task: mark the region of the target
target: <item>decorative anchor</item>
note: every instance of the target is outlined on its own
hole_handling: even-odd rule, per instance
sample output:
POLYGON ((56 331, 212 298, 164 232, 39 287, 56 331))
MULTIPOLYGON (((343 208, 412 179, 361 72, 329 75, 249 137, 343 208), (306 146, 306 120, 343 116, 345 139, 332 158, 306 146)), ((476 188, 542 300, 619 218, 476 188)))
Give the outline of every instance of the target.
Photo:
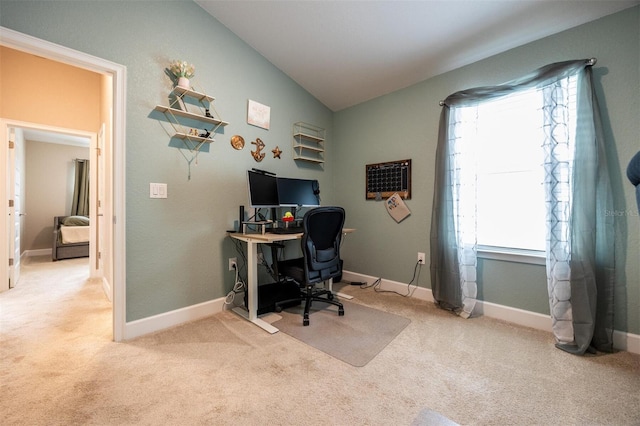
POLYGON ((266 148, 263 142, 260 138, 256 138, 256 141, 250 142, 255 145, 256 145, 256 149, 255 151, 251 151, 251 153, 253 157, 256 162, 260 162, 264 159, 265 155, 265 153, 261 153, 262 149, 266 148))

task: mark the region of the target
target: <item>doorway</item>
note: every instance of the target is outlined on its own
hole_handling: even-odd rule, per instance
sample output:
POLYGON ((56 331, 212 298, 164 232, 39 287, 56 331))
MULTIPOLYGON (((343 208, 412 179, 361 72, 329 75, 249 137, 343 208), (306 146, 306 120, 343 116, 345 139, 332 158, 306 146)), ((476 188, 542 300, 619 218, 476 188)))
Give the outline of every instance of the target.
MULTIPOLYGON (((0 28, 0 45, 98 73, 109 77, 111 84, 109 95, 112 100, 112 106, 109 112, 111 122, 107 129, 108 136, 104 148, 104 159, 105 203, 101 206, 103 218, 105 250, 103 254, 105 277, 109 282, 112 294, 113 340, 118 341, 126 339, 125 296, 126 292, 125 271, 125 140, 126 69, 124 66, 1 27, 0 28)), ((10 128, 20 127, 20 120, 0 120, 0 136, 3 147, 0 151, 0 164, 8 164, 8 138, 10 128)), ((7 241, 9 228, 6 221, 0 227, 0 240, 7 241)), ((3 243, 0 247, 0 259, 9 259, 9 246, 3 243)), ((2 283, 8 283, 8 270, 4 266, 0 271, 0 279, 2 283)), ((6 185, 0 185, 0 200, 8 200, 8 195, 6 185)), ((1 212, 8 218, 9 212, 7 203, 2 202, 1 212)), ((93 134, 92 138, 97 145, 97 137, 93 134)))
MULTIPOLYGON (((9 228, 10 242, 14 242, 14 247, 10 247, 10 258, 13 258, 13 265, 9 262, 10 288, 19 285, 21 259, 33 256, 47 256, 56 260, 54 248, 58 245, 52 238, 52 234, 57 235, 54 223, 55 216, 71 215, 76 176, 76 162, 90 164, 89 170, 93 171, 94 167, 98 167, 94 174, 98 176, 102 174, 96 160, 95 134, 73 129, 57 128, 34 123, 9 128, 14 146, 9 155, 10 164, 7 168, 10 197, 14 202, 13 220, 14 226, 9 228), (11 179, 11 172, 15 178, 11 179)), ((97 234, 99 219, 95 211, 91 212, 76 209, 75 214, 79 213, 90 218, 89 225, 86 229, 76 228, 76 232, 83 234, 92 250, 85 245, 86 255, 92 258, 87 267, 88 276, 94 279, 102 279, 104 271, 96 266, 101 253, 96 249, 104 236, 97 234)), ((100 184, 105 180, 88 178, 89 197, 96 197, 96 201, 88 197, 84 209, 91 209, 95 210, 101 199, 95 196, 100 193, 100 184)), ((107 297, 111 300, 110 286, 104 286, 107 297)))

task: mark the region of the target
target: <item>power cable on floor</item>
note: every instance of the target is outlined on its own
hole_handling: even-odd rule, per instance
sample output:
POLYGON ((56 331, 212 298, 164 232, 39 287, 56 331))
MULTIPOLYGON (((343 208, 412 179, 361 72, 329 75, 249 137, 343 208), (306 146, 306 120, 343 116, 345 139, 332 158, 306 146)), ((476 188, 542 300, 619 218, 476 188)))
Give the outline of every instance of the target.
POLYGON ((412 296, 418 286, 419 277, 421 269, 422 263, 416 261, 416 265, 414 267, 413 276, 411 280, 407 285, 407 294, 402 294, 393 290, 384 290, 380 289, 381 283, 382 278, 378 278, 371 285, 364 283, 358 287, 362 289, 373 288, 375 292, 384 293, 394 293, 403 297, 407 297, 412 296), (411 289, 411 285, 415 280, 416 282, 413 289, 411 289))

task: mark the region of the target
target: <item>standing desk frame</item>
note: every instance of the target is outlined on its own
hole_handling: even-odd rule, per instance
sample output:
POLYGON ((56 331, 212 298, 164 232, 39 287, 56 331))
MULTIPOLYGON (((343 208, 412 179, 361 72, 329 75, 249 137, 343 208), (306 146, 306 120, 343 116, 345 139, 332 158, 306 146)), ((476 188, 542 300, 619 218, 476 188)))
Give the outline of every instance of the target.
MULTIPOLYGON (((247 247, 247 293, 248 311, 239 306, 232 309, 232 311, 268 332, 273 334, 279 331, 276 327, 259 318, 257 314, 258 304, 258 274, 257 270, 258 262, 257 250, 258 244, 264 244, 301 239, 304 233, 288 234, 274 234, 270 233, 260 234, 229 233, 230 237, 246 243, 247 247)), ((342 293, 338 293, 338 296, 347 299, 351 299, 353 297, 342 293)), ((354 229, 343 228, 343 235, 354 231, 354 229)), ((332 279, 329 279, 329 290, 332 291, 332 279)))

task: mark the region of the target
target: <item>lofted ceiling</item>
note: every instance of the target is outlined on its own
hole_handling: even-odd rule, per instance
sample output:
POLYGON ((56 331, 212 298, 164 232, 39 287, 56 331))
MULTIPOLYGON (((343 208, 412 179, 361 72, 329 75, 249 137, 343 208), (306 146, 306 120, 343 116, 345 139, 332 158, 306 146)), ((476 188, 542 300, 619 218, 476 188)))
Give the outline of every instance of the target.
POLYGON ((411 1, 397 0, 323 1, 301 0, 294 1, 250 0, 194 0, 206 11, 333 111, 337 111, 414 84, 429 78, 533 41, 639 4, 640 0, 418 0, 411 1))

